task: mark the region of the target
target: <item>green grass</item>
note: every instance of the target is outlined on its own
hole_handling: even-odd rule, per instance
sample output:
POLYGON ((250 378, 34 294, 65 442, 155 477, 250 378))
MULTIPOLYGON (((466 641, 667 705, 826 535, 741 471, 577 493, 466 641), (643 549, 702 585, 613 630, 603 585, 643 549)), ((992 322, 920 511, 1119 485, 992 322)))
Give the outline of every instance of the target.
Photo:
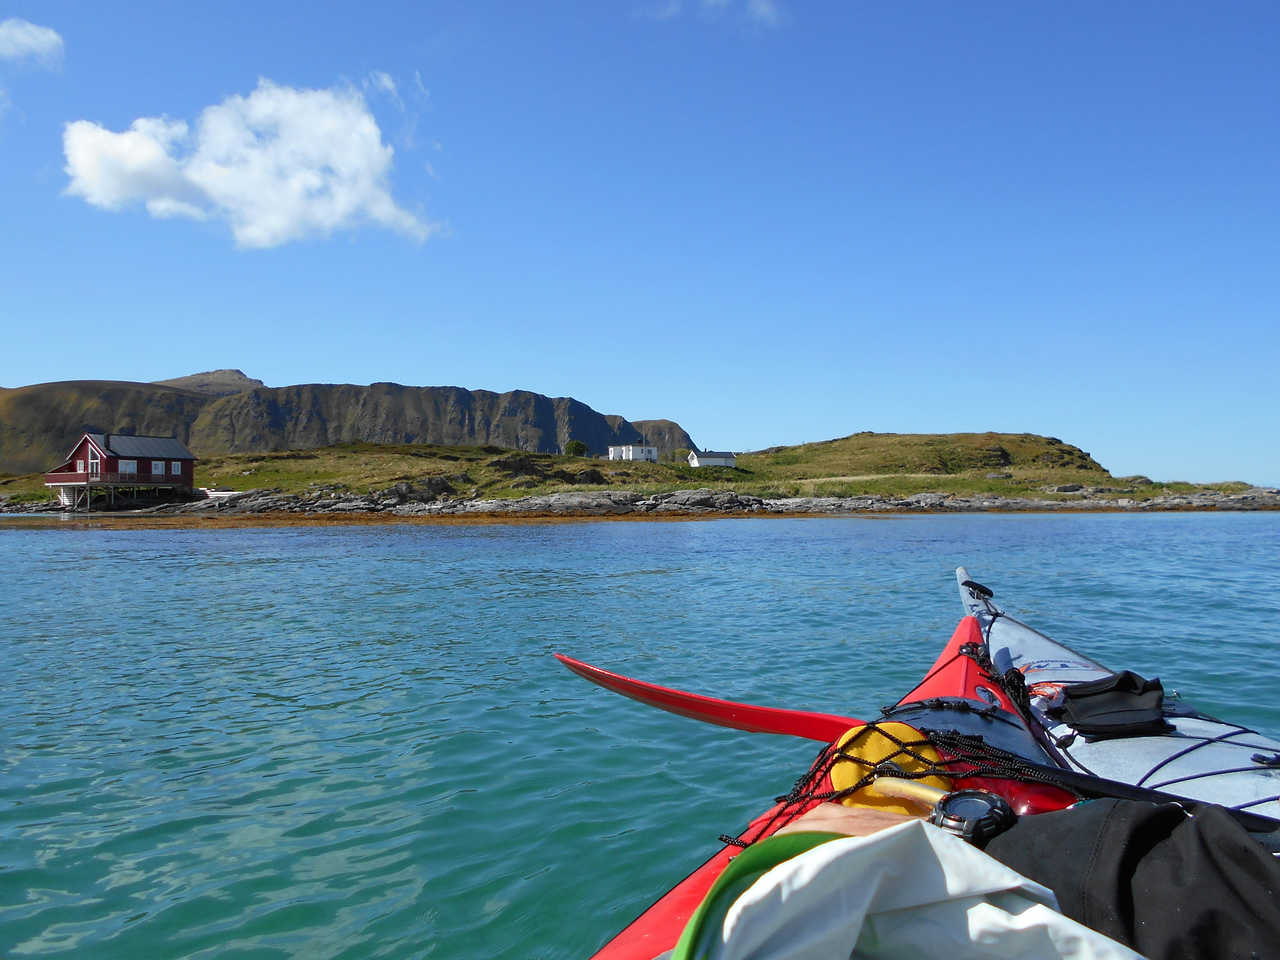
MULTIPOLYGON (((1072 494, 1046 493, 1043 487, 1073 483, 1112 489, 1112 496, 1143 500, 1164 494, 1212 489, 1236 493, 1248 484, 1152 483, 1144 477, 1115 478, 1084 451, 1056 439, 1024 434, 901 435, 864 433, 829 441, 740 455, 737 467, 690 468, 686 463, 651 464, 526 453, 494 447, 452 447, 423 444, 387 445, 352 443, 305 451, 212 456, 197 462, 196 485, 244 490, 265 488, 300 494, 321 486, 356 494, 385 489, 399 483, 447 482, 455 496, 497 499, 577 490, 626 489, 648 494, 703 486, 769 497, 875 495, 901 497, 924 492, 1072 500, 1072 494)), ((41 474, 0 478, 0 494, 19 502, 49 499, 41 474)))
POLYGON ((28 475, 23 476, 0 479, 0 497, 5 497, 12 502, 19 503, 34 503, 53 499, 57 494, 51 494, 50 489, 43 485, 43 475, 28 475))
POLYGON ((903 474, 951 475, 977 471, 1003 471, 1014 465, 1051 471, 1085 471, 1110 476, 1088 453, 1056 439, 1026 434, 1016 435, 991 433, 931 435, 878 434, 866 432, 829 441, 768 450, 740 458, 738 464, 793 478, 903 474))

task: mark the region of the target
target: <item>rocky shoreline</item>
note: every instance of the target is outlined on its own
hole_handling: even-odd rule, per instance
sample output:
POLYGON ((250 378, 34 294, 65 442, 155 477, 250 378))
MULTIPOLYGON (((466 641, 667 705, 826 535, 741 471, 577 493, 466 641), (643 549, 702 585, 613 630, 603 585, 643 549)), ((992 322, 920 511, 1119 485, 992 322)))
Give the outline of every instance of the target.
MULTIPOLYGON (((388 518, 540 516, 563 517, 742 515, 839 515, 893 513, 1064 512, 1101 511, 1144 512, 1215 510, 1237 511, 1280 510, 1280 489, 1256 487, 1230 494, 1211 491, 1163 495, 1140 501, 1103 488, 1055 489, 1064 499, 923 493, 900 498, 883 496, 765 498, 723 490, 698 489, 649 494, 626 491, 569 492, 512 499, 449 498, 431 486, 401 483, 382 491, 360 495, 332 488, 319 488, 305 494, 289 494, 273 490, 254 490, 184 503, 174 503, 113 514, 118 516, 229 517, 269 514, 322 515, 378 514, 388 518)), ((4 503, 0 500, 0 513, 63 513, 57 504, 4 503)))

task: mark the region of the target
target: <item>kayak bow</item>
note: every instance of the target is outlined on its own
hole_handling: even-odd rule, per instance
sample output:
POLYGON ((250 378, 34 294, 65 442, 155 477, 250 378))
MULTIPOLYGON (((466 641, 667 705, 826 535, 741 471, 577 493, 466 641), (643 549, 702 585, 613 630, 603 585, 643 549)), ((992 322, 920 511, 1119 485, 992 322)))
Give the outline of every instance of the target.
POLYGON ((602 947, 593 960, 650 960, 671 948, 708 891, 741 850, 768 836, 821 802, 836 798, 847 805, 873 805, 877 797, 914 785, 896 780, 886 768, 899 761, 869 752, 871 740, 878 735, 901 753, 927 763, 914 773, 935 773, 962 788, 986 789, 1005 797, 1021 816, 1064 808, 1081 797, 1110 797, 1180 805, 1191 814, 1209 802, 1228 807, 1231 815, 1272 849, 1280 848, 1280 819, 1250 809, 1274 810, 1280 742, 1247 728, 1208 717, 1179 702, 1162 712, 1172 735, 1121 737, 1091 741, 1048 711, 1061 687, 1112 675, 1109 669, 1015 620, 992 602, 992 593, 959 569, 956 576, 966 614, 922 681, 872 725, 838 715, 736 703, 641 681, 556 653, 563 666, 605 689, 682 716, 738 730, 797 736, 831 744, 848 734, 857 744, 856 756, 846 742, 822 752, 808 773, 736 837, 721 837, 724 846, 602 947), (863 786, 866 771, 874 771, 879 778, 863 786), (911 731, 905 739, 889 727, 911 731))

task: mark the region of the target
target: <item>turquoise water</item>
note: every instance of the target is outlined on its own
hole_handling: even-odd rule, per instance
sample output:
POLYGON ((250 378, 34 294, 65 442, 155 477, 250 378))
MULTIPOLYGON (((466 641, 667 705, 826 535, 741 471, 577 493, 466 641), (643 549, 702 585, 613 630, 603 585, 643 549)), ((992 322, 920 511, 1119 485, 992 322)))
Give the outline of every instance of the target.
POLYGON ((549 655, 558 650, 653 681, 756 702, 867 716, 918 680, 961 613, 951 571, 963 563, 1017 616, 1110 665, 1159 676, 1202 709, 1280 733, 1280 514, 980 516, 448 528, 421 526, 212 531, 0 530, 0 938, 0 957, 583 957, 695 865, 809 764, 812 744, 709 727, 623 701, 568 674, 549 655))

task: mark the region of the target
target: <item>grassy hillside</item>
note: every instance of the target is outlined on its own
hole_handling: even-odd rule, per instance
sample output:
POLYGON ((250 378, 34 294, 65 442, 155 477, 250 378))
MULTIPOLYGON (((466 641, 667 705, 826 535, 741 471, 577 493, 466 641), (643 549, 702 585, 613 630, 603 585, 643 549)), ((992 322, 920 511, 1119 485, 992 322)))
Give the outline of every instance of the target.
POLYGON ((874 493, 903 495, 928 491, 963 493, 988 492, 1006 495, 1039 494, 1044 486, 1077 483, 1089 486, 1116 486, 1116 481, 1107 470, 1083 450, 1054 438, 1028 434, 881 434, 866 432, 834 440, 764 450, 739 456, 739 467, 797 495, 845 496, 874 493))
POLYGON ((1110 476, 1088 453, 1055 438, 1026 434, 897 434, 864 432, 836 440, 770 449, 739 458, 752 464, 752 468, 780 476, 812 477, 817 473, 836 475, 902 473, 953 474, 977 470, 999 470, 1013 466, 1090 471, 1110 476))
MULTIPOLYGON (((764 496, 851 496, 863 494, 902 496, 923 492, 977 493, 1069 499, 1070 495, 1045 492, 1047 486, 1074 484, 1108 489, 1139 500, 1170 492, 1196 490, 1196 485, 1152 483, 1144 478, 1114 478, 1086 452, 1054 438, 1001 434, 910 435, 865 433, 826 442, 776 448, 740 456, 736 468, 693 469, 684 464, 631 463, 527 453, 493 446, 465 447, 422 444, 342 444, 314 450, 214 456, 197 463, 196 484, 236 489, 273 488, 292 493, 322 485, 361 493, 407 482, 428 487, 444 496, 502 498, 575 490, 618 488, 654 492, 695 487, 723 488, 764 496)), ((47 496, 40 475, 0 479, 0 494, 26 499, 47 496)), ((1210 485, 1224 491, 1243 489, 1244 483, 1210 485)))
POLYGON ((0 469, 15 472, 52 469, 84 432, 174 436, 186 442, 189 438, 189 428, 211 397, 205 395, 164 385, 105 381, 71 381, 0 390, 0 469))

